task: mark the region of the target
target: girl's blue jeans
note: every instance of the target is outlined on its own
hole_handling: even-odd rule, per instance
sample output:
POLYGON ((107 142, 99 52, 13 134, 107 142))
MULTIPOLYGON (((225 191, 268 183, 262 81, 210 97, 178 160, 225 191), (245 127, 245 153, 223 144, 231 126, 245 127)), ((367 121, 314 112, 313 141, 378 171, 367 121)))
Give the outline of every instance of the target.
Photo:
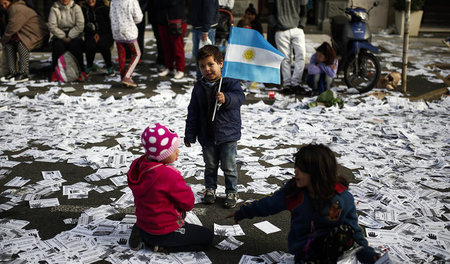
POLYGON ((333 78, 324 73, 319 73, 321 74, 309 74, 306 79, 306 81, 309 87, 313 89, 314 92, 319 92, 319 94, 320 94, 326 90, 330 89, 331 85, 333 81, 333 78))

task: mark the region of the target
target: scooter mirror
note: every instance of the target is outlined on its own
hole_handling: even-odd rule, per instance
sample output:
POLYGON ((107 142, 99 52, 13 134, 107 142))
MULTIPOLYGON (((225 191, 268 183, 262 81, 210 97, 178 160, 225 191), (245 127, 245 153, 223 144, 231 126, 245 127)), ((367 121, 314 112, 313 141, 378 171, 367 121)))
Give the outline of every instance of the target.
POLYGON ((374 7, 378 6, 380 2, 379 1, 375 1, 373 4, 374 7))

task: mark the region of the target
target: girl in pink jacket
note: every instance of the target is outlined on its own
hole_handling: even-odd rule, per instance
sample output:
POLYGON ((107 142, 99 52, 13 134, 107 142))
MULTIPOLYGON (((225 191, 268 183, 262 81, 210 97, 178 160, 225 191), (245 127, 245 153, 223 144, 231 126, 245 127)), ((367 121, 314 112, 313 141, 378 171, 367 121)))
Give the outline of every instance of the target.
POLYGON ((191 188, 186 183, 180 172, 170 165, 177 160, 179 152, 178 148, 181 141, 177 134, 161 124, 157 123, 146 128, 141 136, 142 145, 145 150, 145 154, 132 162, 128 175, 128 184, 133 193, 136 212, 137 221, 132 230, 129 241, 130 249, 139 250, 142 246, 142 241, 156 252, 162 248, 171 251, 196 251, 203 250, 211 244, 213 239, 213 232, 209 229, 201 226, 185 223, 184 218, 186 212, 193 209, 195 200, 191 188))

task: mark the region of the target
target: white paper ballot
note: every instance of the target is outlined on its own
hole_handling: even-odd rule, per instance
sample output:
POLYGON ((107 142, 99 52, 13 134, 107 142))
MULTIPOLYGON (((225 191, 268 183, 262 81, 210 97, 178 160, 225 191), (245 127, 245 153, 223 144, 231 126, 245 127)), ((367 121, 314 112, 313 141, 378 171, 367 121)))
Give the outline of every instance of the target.
POLYGON ((259 229, 267 234, 274 233, 282 230, 271 223, 267 221, 262 221, 264 222, 255 223, 254 226, 255 226, 259 229))

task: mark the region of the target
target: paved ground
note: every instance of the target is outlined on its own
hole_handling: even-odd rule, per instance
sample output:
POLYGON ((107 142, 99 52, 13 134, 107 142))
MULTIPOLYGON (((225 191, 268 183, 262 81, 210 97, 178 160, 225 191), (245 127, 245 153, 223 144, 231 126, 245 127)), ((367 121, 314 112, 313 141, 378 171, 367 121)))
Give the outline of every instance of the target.
MULTIPOLYGON (((79 217, 80 213, 88 208, 110 203, 112 198, 119 198, 122 194, 118 189, 105 195, 90 191, 88 199, 76 200, 70 200, 60 192, 55 196, 59 199, 61 206, 50 208, 35 209, 31 212, 28 203, 22 203, 8 210, 1 213, 1 218, 25 219, 31 222, 26 229, 36 228, 42 240, 51 238, 65 230, 71 229, 75 226, 62 223, 62 219, 79 217)), ((262 219, 246 220, 240 223, 247 235, 239 238, 245 245, 232 252, 222 251, 212 248, 206 252, 213 263, 237 263, 243 254, 257 255, 277 250, 287 252, 287 232, 289 228, 289 213, 283 213, 266 219, 283 230, 269 236, 255 228, 252 224, 262 219)), ((101 84, 112 85, 109 89, 101 90, 101 98, 107 98, 113 96, 117 98, 140 92, 147 98, 156 94, 153 89, 163 81, 170 81, 170 77, 160 78, 156 76, 156 67, 153 63, 154 59, 154 42, 150 39, 144 53, 143 62, 137 68, 135 78, 136 83, 145 84, 135 89, 124 88, 120 83, 104 77, 102 71, 92 74, 89 78, 88 82, 63 84, 62 87, 74 87, 76 91, 66 94, 71 95, 79 95, 86 92, 84 86, 90 84, 101 84)), ((37 162, 30 158, 19 158, 13 159, 22 163, 13 168, 11 174, 18 175, 31 179, 31 183, 42 179, 41 171, 59 170, 67 181, 68 185, 78 182, 84 177, 95 171, 89 167, 81 167, 65 162, 53 163, 37 162)), ((415 99, 434 93, 430 98, 438 98, 445 90, 448 85, 442 82, 431 82, 429 76, 411 76, 408 80, 408 96, 415 99)), ((50 70, 46 54, 37 54, 42 57, 40 61, 36 60, 36 55, 31 66, 31 76, 36 81, 35 85, 26 86, 29 91, 21 92, 17 91, 17 95, 32 98, 41 93, 51 89, 51 85, 39 86, 41 76, 50 76, 50 70)), ((205 226, 212 227, 213 223, 233 224, 231 220, 223 219, 233 211, 223 209, 220 200, 214 205, 208 206, 197 204, 195 211, 205 226)), ((430 53, 437 52, 441 58, 448 58, 449 51, 439 46, 441 40, 433 39, 414 39, 414 49, 426 46, 430 53), (430 45, 436 45, 433 49, 430 45)), ((398 37, 380 36, 373 39, 380 45, 386 44, 385 52, 384 59, 398 56, 398 37), (388 42, 396 42, 397 47, 388 42)), ((172 89, 177 93, 185 92, 185 86, 192 86, 194 79, 189 78, 182 82, 172 82, 172 89)), ((121 220, 124 215, 133 213, 133 208, 127 208, 109 218, 113 220, 121 220)), ((307 39, 316 44, 328 38, 324 35, 307 35, 307 39)), ((117 144, 113 138, 92 145, 111 147, 117 144)), ((240 170, 239 182, 244 184, 252 180, 240 170)), ((263 196, 254 194, 241 194, 242 199, 256 199, 263 196)), ((6 189, 4 185, 10 178, 0 179, 0 193, 6 189)), ((343 174, 352 179, 353 175, 350 170, 343 168, 343 174)), ((189 64, 186 72, 192 76, 194 70, 193 65, 189 64)), ((11 92, 24 86, 8 86, 7 91, 11 92)), ((247 103, 256 102, 260 98, 252 95, 247 103)), ((2 154, 10 157, 17 153, 5 150, 2 154)), ((203 183, 190 177, 188 183, 203 183)), ((224 238, 216 236, 214 241, 215 245, 224 238)), ((7 198, 0 196, 0 204, 7 202, 7 198)), ((29 146, 41 149, 49 148, 42 145, 29 146)), ((281 181, 270 178, 269 183, 281 183, 281 181)), ((391 62, 394 67, 398 67, 398 60, 391 62)), ((265 92, 263 90, 256 93, 264 96, 265 92)), ((264 101, 271 102, 270 99, 263 97, 264 101)), ((384 71, 387 72, 391 69, 385 67, 384 71)), ((417 58, 411 63, 417 63, 417 58)), ((105 183, 100 180, 99 184, 105 183)))

